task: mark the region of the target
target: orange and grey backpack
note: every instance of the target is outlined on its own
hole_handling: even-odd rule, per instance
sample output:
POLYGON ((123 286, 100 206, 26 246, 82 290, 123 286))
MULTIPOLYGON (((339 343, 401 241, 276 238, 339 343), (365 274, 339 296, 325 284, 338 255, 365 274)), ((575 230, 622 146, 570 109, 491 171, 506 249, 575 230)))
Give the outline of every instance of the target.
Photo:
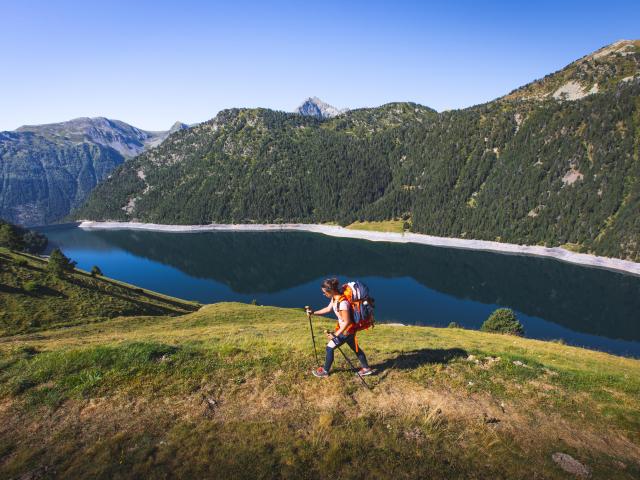
POLYGON ((368 329, 374 326, 374 308, 375 304, 374 299, 370 297, 368 288, 363 282, 355 281, 346 283, 342 286, 343 292, 338 301, 346 300, 350 305, 352 312, 354 324, 353 333, 362 330, 368 329))

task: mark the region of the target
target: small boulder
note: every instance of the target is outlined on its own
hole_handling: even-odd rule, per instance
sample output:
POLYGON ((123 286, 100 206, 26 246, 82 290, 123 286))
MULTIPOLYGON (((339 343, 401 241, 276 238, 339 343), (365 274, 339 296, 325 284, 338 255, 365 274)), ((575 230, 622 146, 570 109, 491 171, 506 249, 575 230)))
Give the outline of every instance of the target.
POLYGON ((557 452, 552 455, 553 461, 561 468, 565 471, 569 473, 577 476, 581 478, 589 478, 591 474, 590 468, 584 465, 574 458, 566 453, 557 452))

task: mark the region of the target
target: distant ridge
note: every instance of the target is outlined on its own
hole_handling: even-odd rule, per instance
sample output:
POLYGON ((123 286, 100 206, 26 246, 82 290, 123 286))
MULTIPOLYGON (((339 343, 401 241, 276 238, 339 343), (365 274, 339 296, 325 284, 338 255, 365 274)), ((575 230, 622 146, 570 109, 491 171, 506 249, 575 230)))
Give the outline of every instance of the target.
POLYGON ((27 226, 48 224, 57 221, 82 204, 95 185, 106 178, 121 163, 151 148, 158 146, 172 133, 189 127, 177 121, 168 131, 145 131, 121 121, 100 117, 91 118, 82 117, 63 122, 39 125, 25 125, 14 131, 0 133, 0 217, 14 223, 27 226))
POLYGON ((75 144, 87 142, 113 148, 126 158, 130 158, 140 153, 149 146, 155 146, 161 143, 167 136, 175 131, 189 127, 181 122, 175 122, 169 131, 147 131, 137 128, 122 121, 99 117, 81 117, 72 120, 56 123, 37 125, 27 125, 19 127, 15 132, 29 132, 40 135, 55 142, 69 142, 75 144))

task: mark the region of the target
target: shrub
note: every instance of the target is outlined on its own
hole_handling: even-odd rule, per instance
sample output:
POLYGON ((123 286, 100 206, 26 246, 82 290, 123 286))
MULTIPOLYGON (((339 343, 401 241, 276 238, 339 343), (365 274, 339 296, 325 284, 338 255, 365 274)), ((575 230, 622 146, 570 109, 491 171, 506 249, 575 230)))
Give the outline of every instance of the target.
POLYGON ((451 322, 448 324, 448 328, 461 328, 459 324, 456 322, 451 322))
POLYGON ((59 278, 63 277, 65 273, 69 272, 73 272, 75 268, 76 262, 71 260, 63 254, 59 248, 55 248, 51 253, 47 267, 48 271, 54 275, 59 278))
POLYGON ((94 265, 91 270, 91 272, 90 272, 92 277, 101 276, 103 276, 103 274, 100 268, 96 265, 94 265))
POLYGON ((518 320, 513 310, 506 308, 500 308, 493 312, 483 324, 480 330, 487 332, 510 334, 520 336, 524 335, 524 329, 522 325, 518 320))
POLYGON ((24 287, 23 285, 24 290, 30 293, 34 293, 38 292, 41 288, 42 287, 40 283, 36 281, 32 280, 25 282, 24 287))

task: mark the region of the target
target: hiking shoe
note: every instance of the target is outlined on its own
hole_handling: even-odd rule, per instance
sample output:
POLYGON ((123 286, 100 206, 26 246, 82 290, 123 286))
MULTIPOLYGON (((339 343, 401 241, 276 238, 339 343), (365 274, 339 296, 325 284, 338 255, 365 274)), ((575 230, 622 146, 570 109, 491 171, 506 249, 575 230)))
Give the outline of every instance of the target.
POLYGON ((329 375, 327 371, 322 367, 318 367, 317 369, 312 371, 313 375, 320 378, 328 377, 329 375))
POLYGON ((367 367, 368 368, 361 368, 356 374, 356 375, 361 376, 366 376, 374 374, 372 369, 367 367))

